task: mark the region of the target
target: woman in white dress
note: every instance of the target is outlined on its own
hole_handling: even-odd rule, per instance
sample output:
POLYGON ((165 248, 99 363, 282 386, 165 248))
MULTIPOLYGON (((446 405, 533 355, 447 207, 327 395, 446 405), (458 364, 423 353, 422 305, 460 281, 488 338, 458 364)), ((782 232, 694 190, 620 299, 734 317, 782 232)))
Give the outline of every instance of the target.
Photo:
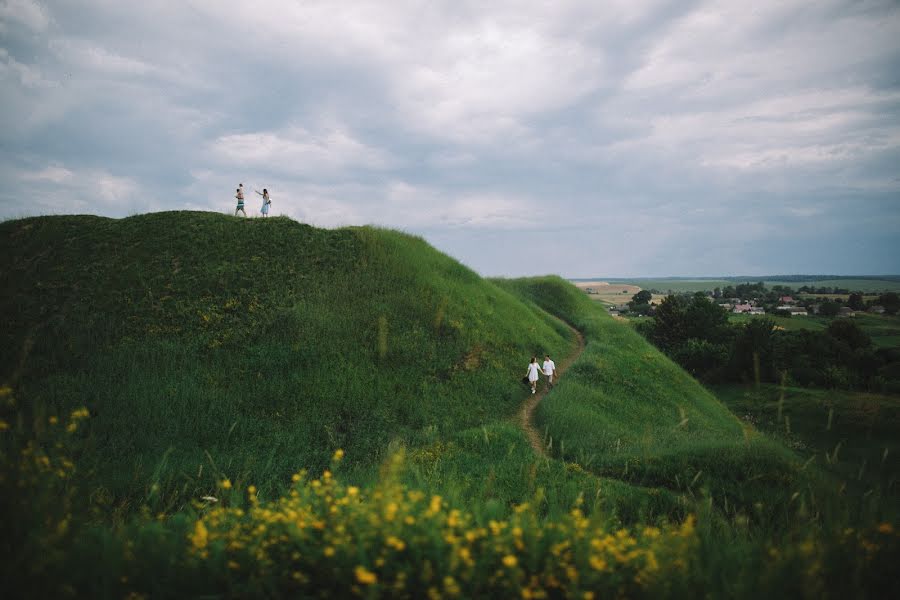
POLYGON ((261 195, 263 199, 263 203, 261 209, 261 213, 263 217, 267 217, 271 203, 268 192, 266 188, 264 188, 262 194, 258 190, 254 190, 257 194, 261 195))
POLYGON ((527 368, 527 374, 528 380, 531 386, 532 394, 536 394, 536 384, 539 377, 540 369, 539 365, 538 365, 536 356, 533 356, 527 368))

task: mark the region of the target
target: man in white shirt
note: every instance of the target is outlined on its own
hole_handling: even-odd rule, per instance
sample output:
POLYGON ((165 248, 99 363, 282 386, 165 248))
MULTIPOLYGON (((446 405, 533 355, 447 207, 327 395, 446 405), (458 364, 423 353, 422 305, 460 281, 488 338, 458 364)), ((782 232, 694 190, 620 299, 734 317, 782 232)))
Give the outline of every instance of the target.
POLYGON ((556 370, 555 362, 551 360, 549 354, 547 354, 543 363, 542 368, 544 375, 547 377, 549 386, 551 389, 553 386, 554 378, 556 370))

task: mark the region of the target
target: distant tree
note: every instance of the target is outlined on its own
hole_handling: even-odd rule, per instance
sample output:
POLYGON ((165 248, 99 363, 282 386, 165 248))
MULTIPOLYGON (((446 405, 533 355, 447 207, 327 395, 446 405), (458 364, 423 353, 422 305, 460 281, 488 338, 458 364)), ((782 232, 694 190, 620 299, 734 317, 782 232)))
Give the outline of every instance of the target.
POLYGON ((729 330, 728 311, 713 302, 701 292, 697 292, 690 300, 684 312, 684 322, 682 326, 686 340, 693 338, 705 340, 715 343, 720 343, 728 337, 729 330))
POLYGON ((863 331, 857 324, 848 319, 839 319, 831 322, 825 331, 828 335, 847 344, 852 349, 856 350, 871 347, 872 341, 868 334, 863 331))
POLYGON ((671 294, 665 297, 657 308, 653 318, 655 323, 652 340, 656 345, 666 351, 673 349, 685 339, 686 305, 685 301, 680 297, 671 294))
POLYGON ((635 305, 644 304, 649 304, 652 299, 652 293, 647 290, 642 290, 637 293, 633 295, 631 302, 635 305))
POLYGON ((879 302, 885 309, 885 313, 893 315, 900 311, 900 296, 895 292, 889 292, 879 296, 879 302))
POLYGON ((864 310, 865 306, 862 293, 850 293, 848 300, 848 305, 851 309, 856 310, 864 310))
POLYGON ((827 317, 833 317, 838 315, 840 311, 840 304, 834 301, 830 300, 825 300, 820 304, 819 309, 819 315, 827 317))
POLYGON ((722 296, 722 292, 720 288, 721 287, 715 287, 713 291, 713 297, 717 299, 721 298, 722 296))
POLYGON ((774 322, 766 317, 749 321, 740 328, 734 343, 731 361, 731 371, 740 379, 747 381, 774 381, 773 350, 773 334, 774 322))

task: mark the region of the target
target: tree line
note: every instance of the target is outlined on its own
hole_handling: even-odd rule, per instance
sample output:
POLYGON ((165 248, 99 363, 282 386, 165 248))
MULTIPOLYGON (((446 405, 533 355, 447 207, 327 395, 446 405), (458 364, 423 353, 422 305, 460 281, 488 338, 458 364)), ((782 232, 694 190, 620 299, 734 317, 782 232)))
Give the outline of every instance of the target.
POLYGON ((764 317, 737 324, 729 323, 729 310, 719 306, 703 292, 689 296, 668 295, 656 308, 651 318, 635 322, 635 326, 640 333, 698 379, 711 383, 736 382, 783 382, 796 385, 900 393, 900 348, 876 348, 869 335, 850 319, 835 319, 822 331, 801 330, 788 331, 775 325, 774 320, 764 317))

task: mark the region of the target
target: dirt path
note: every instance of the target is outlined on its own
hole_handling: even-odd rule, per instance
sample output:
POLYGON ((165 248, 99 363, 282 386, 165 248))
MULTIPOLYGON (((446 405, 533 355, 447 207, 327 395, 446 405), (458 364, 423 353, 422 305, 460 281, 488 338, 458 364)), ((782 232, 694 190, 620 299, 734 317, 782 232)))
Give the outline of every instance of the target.
MULTIPOLYGON (((529 394, 523 404, 517 420, 518 425, 524 432, 535 452, 541 455, 545 455, 546 451, 541 437, 533 422, 533 413, 539 403, 548 392, 546 385, 546 380, 542 375, 543 386, 540 386, 536 394, 529 394)), ((570 328, 576 336, 577 345, 573 352, 557 364, 557 377, 559 380, 568 368, 584 351, 585 343, 583 335, 576 329, 569 324, 562 321, 566 326, 570 328)))

